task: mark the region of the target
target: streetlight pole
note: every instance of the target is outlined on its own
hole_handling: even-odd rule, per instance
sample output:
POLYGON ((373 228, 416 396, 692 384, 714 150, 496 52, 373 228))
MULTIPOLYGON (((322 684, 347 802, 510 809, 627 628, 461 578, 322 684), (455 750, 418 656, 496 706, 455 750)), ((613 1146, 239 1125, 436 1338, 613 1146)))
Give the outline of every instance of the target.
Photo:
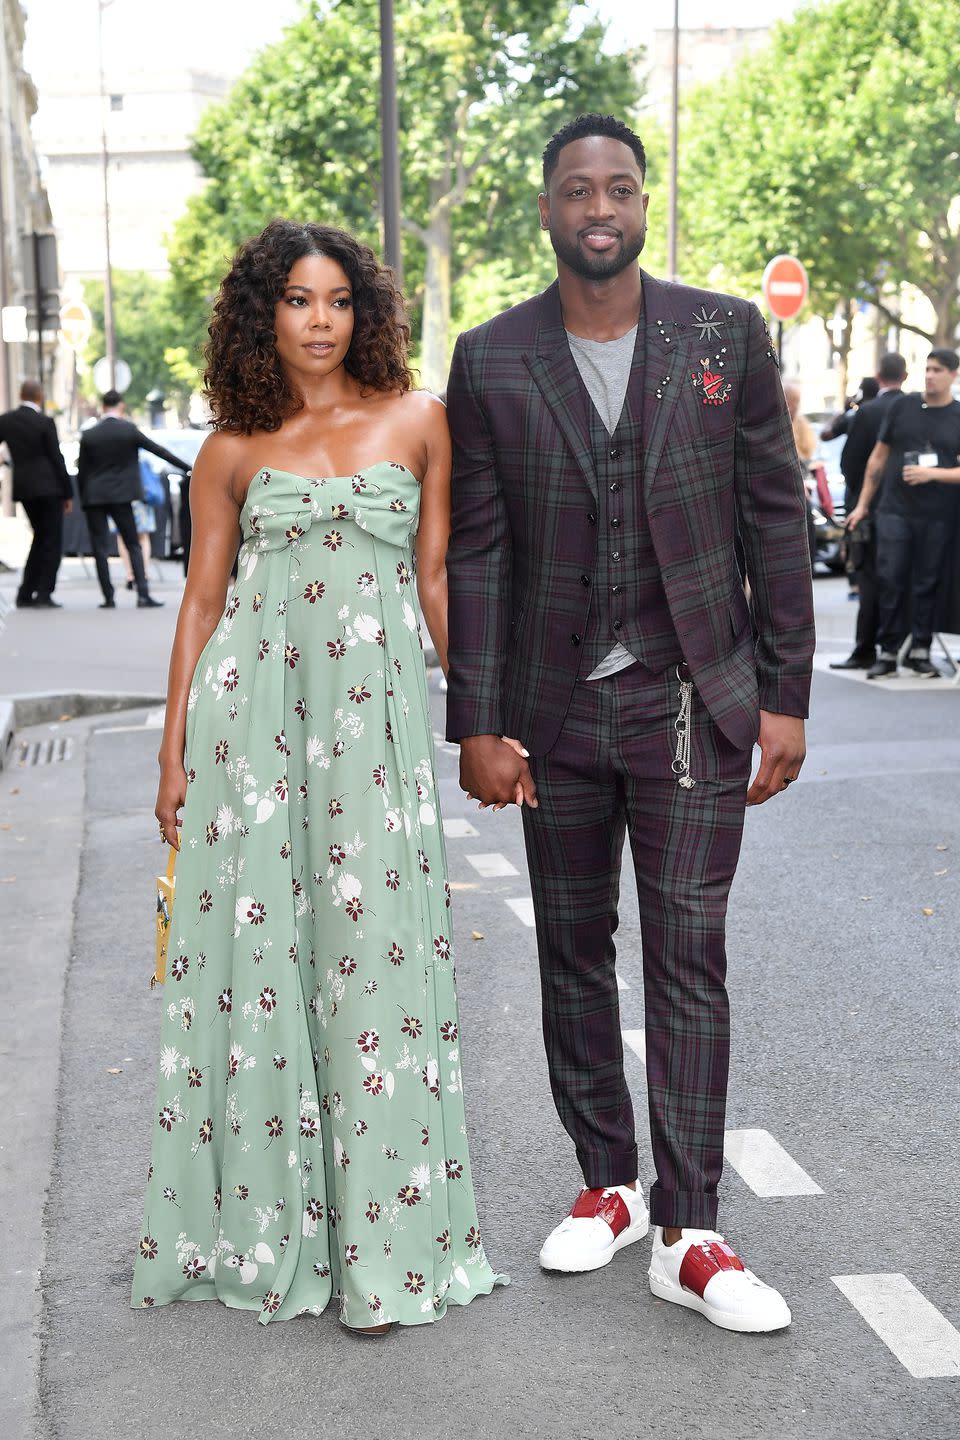
POLYGON ((668 224, 668 273, 672 281, 677 281, 677 210, 678 162, 679 82, 679 0, 674 0, 674 11, 672 45, 670 156, 668 224))
POLYGON ((110 388, 116 388, 116 354, 112 268, 111 258, 106 105, 103 52, 103 13, 113 0, 97 0, 98 10, 99 89, 101 113, 101 144, 105 261, 104 307, 104 329, 110 388))
POLYGON ((380 39, 381 61, 380 89, 381 113, 381 164, 384 228, 385 261, 393 268, 399 287, 403 282, 400 236, 400 183, 397 103, 393 0, 380 0, 380 39))

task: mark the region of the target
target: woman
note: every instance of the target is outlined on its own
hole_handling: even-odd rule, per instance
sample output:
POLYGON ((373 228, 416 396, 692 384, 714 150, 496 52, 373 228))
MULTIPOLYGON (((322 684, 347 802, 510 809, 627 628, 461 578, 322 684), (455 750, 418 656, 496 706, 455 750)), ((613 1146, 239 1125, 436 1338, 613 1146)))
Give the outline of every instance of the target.
POLYGON ((136 1305, 214 1298, 272 1319, 322 1311, 334 1294, 346 1326, 380 1333, 392 1323, 427 1323, 497 1284, 481 1246, 465 1134, 449 909, 425 676, 412 592, 414 535, 420 602, 442 663, 447 663, 445 554, 449 525, 450 445, 443 406, 432 396, 412 391, 400 296, 371 251, 338 229, 276 220, 240 249, 215 305, 205 378, 215 429, 200 452, 190 483, 194 546, 171 661, 156 813, 164 840, 177 843, 177 812, 183 808, 151 1170, 133 1296, 136 1305), (224 609, 227 582, 242 534, 237 583, 224 609))
MULTIPOLYGON (((145 499, 135 499, 131 502, 138 538, 143 556, 145 572, 152 559, 152 544, 151 537, 156 531, 156 513, 153 505, 145 499)), ((125 569, 127 590, 132 591, 135 586, 135 577, 131 559, 123 540, 118 533, 117 538, 118 553, 125 569)), ((149 465, 141 457, 139 464, 142 485, 145 493, 152 474, 149 465)))

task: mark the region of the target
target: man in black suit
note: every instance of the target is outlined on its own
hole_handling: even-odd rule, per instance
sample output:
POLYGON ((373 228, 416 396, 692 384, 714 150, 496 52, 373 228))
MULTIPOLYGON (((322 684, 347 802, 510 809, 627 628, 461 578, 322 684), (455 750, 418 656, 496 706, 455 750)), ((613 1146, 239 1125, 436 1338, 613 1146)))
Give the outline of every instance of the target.
POLYGON ((116 389, 102 395, 102 419, 81 434, 77 477, 80 499, 86 515, 97 572, 104 598, 100 608, 115 608, 114 589, 110 576, 107 552, 109 540, 108 517, 112 517, 130 557, 138 595, 138 608, 157 607, 163 603, 150 595, 131 501, 142 498, 138 451, 145 448, 185 474, 190 469, 182 460, 151 439, 124 417, 124 402, 116 389))
MULTIPOLYGON (((901 394, 908 370, 904 357, 895 351, 881 357, 877 374, 880 389, 876 398, 862 405, 853 415, 840 462, 845 482, 845 509, 848 517, 855 508, 859 499, 868 460, 877 442, 882 422, 892 400, 901 394)), ((876 572, 876 545, 872 517, 850 534, 847 544, 856 547, 858 563, 856 570, 859 599, 854 650, 845 660, 830 663, 830 668, 841 670, 868 670, 875 663, 879 616, 879 608, 876 572)))
POLYGON ((21 385, 19 407, 0 416, 0 442, 5 443, 13 465, 13 499, 22 505, 33 530, 33 536, 16 599, 17 608, 61 608, 52 596, 62 555, 63 516, 72 506, 72 489, 59 444, 55 421, 43 413, 44 392, 39 382, 28 380, 21 385))

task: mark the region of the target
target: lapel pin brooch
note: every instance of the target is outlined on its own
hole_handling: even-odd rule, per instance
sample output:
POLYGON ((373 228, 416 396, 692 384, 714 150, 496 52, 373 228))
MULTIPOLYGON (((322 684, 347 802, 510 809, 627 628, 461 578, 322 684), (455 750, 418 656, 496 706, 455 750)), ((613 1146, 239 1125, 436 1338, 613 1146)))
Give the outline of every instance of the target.
POLYGON ((720 327, 726 322, 714 318, 719 314, 719 310, 715 308, 708 315, 705 305, 701 305, 700 314, 694 313, 693 324, 700 332, 698 338, 700 342, 709 341, 715 337, 720 339, 720 327))

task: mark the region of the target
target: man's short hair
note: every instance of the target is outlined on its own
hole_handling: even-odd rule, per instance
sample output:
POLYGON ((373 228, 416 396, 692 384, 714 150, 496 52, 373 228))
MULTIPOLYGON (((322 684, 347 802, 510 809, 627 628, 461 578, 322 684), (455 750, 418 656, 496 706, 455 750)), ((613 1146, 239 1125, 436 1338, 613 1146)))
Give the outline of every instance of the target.
POLYGON ((949 371, 956 372, 960 367, 960 356, 954 351, 946 347, 938 347, 929 352, 928 358, 949 371))
POLYGON ((37 405, 42 404, 44 394, 42 385, 38 380, 27 379, 22 382, 20 389, 20 399, 24 401, 29 401, 37 405))
POLYGON ((881 357, 877 370, 877 376, 882 383, 895 383, 905 381, 907 373, 907 365, 903 356, 897 352, 888 352, 881 357))
POLYGON ((557 166, 560 152, 567 145, 580 139, 597 136, 608 137, 622 142, 632 150, 642 175, 646 173, 646 154, 641 140, 627 125, 613 116, 596 113, 580 114, 562 127, 550 138, 543 152, 543 180, 546 189, 557 166))
POLYGON ((103 393, 101 397, 101 403, 103 408, 114 408, 122 403, 122 396, 119 391, 112 389, 103 393))

